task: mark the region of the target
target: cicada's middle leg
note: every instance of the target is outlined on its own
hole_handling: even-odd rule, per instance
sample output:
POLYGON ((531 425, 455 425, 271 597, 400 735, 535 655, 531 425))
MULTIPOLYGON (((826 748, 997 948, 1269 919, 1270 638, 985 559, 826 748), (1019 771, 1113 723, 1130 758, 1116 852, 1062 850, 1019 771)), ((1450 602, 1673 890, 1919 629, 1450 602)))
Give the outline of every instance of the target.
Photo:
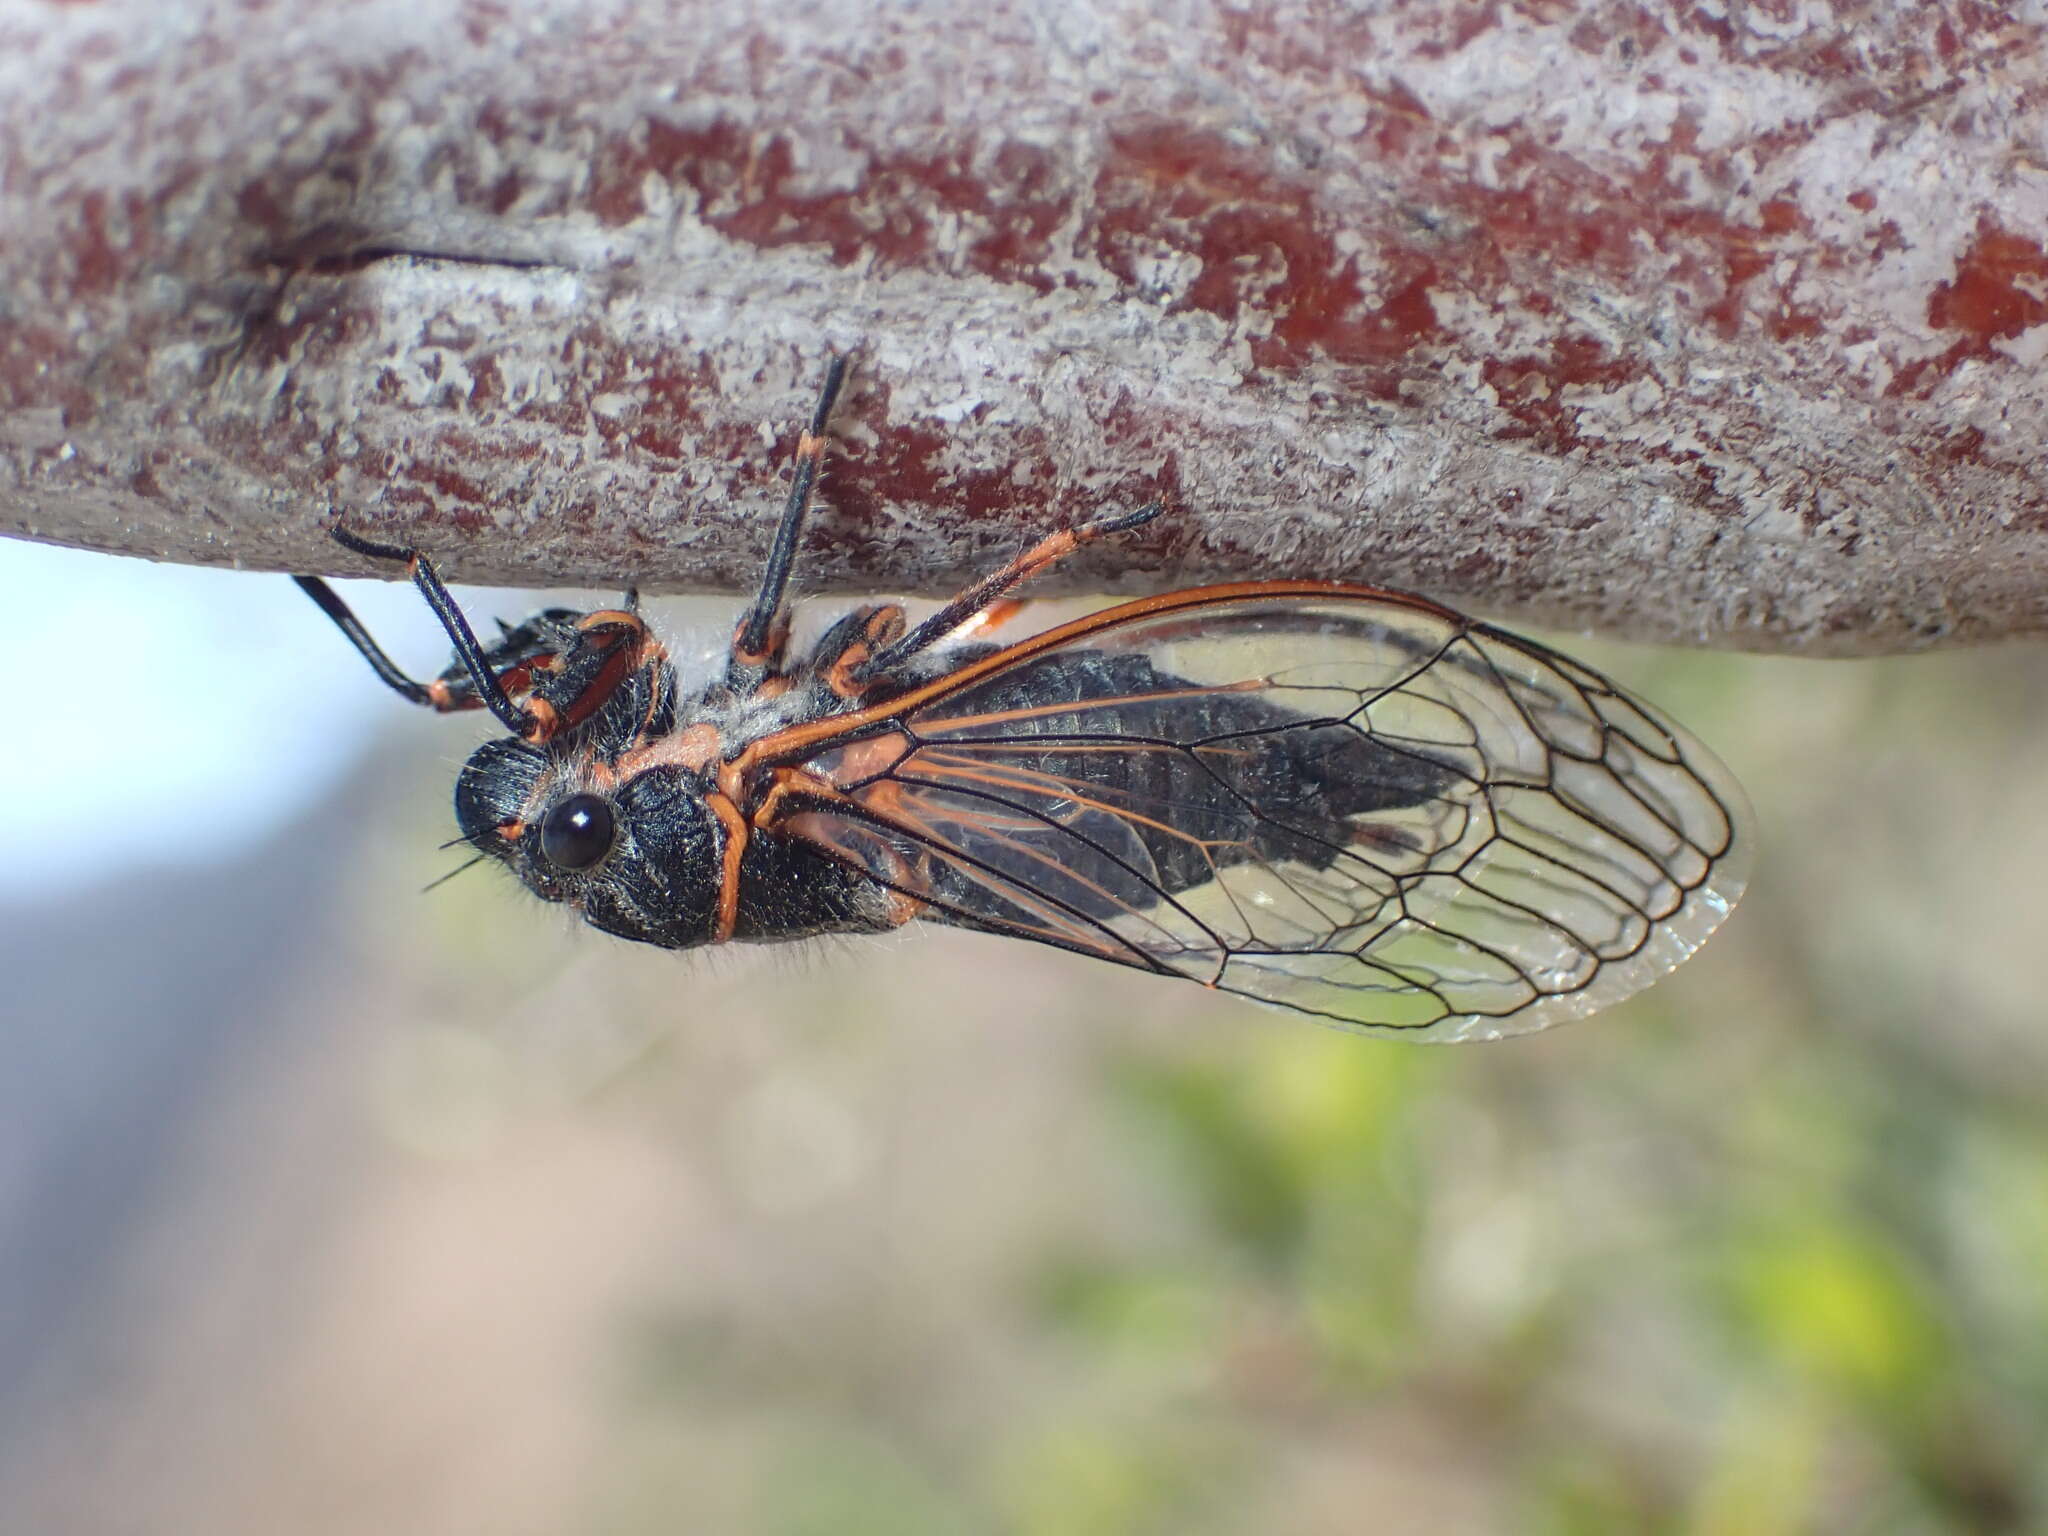
POLYGON ((808 428, 799 439, 790 492, 775 535, 758 593, 735 629, 728 666, 727 683, 736 692, 750 692, 781 668, 788 635, 785 600, 799 541, 808 514, 826 448, 826 429, 846 374, 845 357, 832 357, 808 428))

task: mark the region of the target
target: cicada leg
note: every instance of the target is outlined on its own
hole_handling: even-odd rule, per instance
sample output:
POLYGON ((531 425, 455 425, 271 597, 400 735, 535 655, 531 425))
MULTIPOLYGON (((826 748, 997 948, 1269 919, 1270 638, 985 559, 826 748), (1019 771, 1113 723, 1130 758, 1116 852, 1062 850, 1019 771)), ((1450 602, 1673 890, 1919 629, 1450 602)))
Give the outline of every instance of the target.
MULTIPOLYGON (((514 734, 529 735, 537 724, 534 715, 513 703, 487 661, 471 627, 428 557, 414 549, 375 543, 337 527, 330 530, 331 537, 345 548, 370 558, 407 563, 411 577, 446 632, 483 705, 514 734)), ((341 598, 319 577, 294 576, 294 581, 314 600, 363 656, 380 679, 407 700, 443 711, 467 707, 445 689, 413 680, 388 657, 341 598)))
POLYGON ((831 359, 809 426, 798 442, 790 492, 773 541, 758 593, 735 629, 728 666, 728 683, 735 691, 749 692, 780 668, 789 630, 783 607, 802 530, 808 514, 827 444, 826 427, 845 378, 846 360, 838 355, 831 359))
POLYGON ((1153 520, 1164 510, 1156 501, 1129 513, 1108 514, 1047 536, 1007 565, 976 583, 900 638, 872 652, 852 673, 852 681, 863 682, 885 677, 924 650, 978 620, 1007 598, 1007 594, 1020 583, 1100 538, 1133 529, 1153 520))

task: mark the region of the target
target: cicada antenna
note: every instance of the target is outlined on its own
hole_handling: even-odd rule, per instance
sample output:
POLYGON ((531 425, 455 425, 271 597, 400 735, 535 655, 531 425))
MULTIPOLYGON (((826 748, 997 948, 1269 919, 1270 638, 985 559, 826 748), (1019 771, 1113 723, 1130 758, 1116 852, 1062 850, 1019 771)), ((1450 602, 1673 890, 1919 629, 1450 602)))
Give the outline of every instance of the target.
POLYGON ((460 874, 486 861, 491 855, 484 853, 477 854, 431 881, 421 889, 420 895, 430 893, 453 879, 460 874))

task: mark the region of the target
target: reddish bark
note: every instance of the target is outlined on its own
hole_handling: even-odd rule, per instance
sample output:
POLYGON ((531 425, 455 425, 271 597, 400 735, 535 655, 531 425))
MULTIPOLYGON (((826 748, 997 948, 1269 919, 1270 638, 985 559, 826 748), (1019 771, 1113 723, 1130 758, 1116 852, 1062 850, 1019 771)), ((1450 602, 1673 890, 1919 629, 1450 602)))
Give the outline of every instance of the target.
POLYGON ((1303 574, 1383 581, 1498 614, 1721 645, 1865 652, 2048 630, 2048 71, 2039 30, 1975 0, 1877 8, 1816 0, 1193 5, 764 6, 711 0, 329 0, 329 4, 0 1, 0 530, 121 551, 273 569, 357 569, 321 536, 328 519, 430 548, 463 580, 737 589, 754 574, 787 452, 829 346, 864 353, 801 577, 809 589, 945 592, 1061 519, 1163 495, 1173 515, 1060 577, 1066 591, 1303 574))

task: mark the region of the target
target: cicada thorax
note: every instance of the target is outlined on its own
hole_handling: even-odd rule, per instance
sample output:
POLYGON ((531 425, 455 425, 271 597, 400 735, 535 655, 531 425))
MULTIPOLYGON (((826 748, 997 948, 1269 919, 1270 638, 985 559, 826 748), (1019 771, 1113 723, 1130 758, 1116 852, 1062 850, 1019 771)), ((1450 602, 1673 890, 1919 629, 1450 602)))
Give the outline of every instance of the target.
MULTIPOLYGON (((693 692, 680 706, 675 669, 657 645, 644 642, 639 665, 621 674, 612 659, 633 642, 613 614, 575 616, 572 647, 536 665, 532 655, 513 658, 531 690, 515 697, 540 719, 566 722, 541 740, 499 739, 480 746, 457 779, 454 808, 464 837, 483 852, 500 859, 538 896, 575 907, 594 926, 622 937, 678 949, 728 940, 773 940, 834 931, 872 931, 893 925, 885 891, 800 838, 753 828, 743 807, 767 781, 740 788, 720 781, 726 743, 762 723, 850 705, 808 674, 799 681, 825 703, 769 686, 738 697, 722 683, 693 692), (592 820, 601 818, 601 845, 593 841, 592 820)), ((542 626, 532 631, 536 643, 570 637, 542 626)))

